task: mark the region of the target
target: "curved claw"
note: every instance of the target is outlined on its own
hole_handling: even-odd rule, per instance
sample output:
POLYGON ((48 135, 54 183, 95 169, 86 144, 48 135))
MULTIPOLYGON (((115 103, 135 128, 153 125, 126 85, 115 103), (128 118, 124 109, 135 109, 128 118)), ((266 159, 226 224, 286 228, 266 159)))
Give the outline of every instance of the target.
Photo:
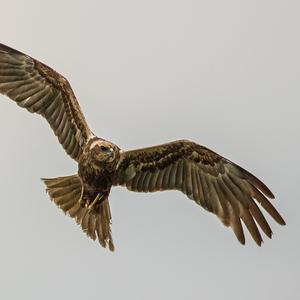
POLYGON ((84 187, 82 183, 81 187, 81 191, 79 200, 78 200, 80 205, 83 207, 85 207, 86 202, 83 198, 84 191, 84 187))
POLYGON ((95 198, 92 203, 87 206, 89 207, 87 207, 90 212, 98 202, 100 202, 104 195, 105 194, 98 194, 95 198))

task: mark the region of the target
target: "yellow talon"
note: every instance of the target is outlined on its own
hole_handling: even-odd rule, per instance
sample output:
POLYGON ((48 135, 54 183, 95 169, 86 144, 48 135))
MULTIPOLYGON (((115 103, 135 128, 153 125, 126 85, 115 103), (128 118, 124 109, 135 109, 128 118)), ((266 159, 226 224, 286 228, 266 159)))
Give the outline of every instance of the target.
POLYGON ((84 206, 85 202, 84 204, 83 196, 84 192, 84 188, 83 183, 81 187, 81 192, 79 200, 79 204, 82 206, 84 206))
POLYGON ((97 202, 101 200, 102 199, 104 195, 98 194, 93 201, 88 207, 88 210, 91 210, 97 202))

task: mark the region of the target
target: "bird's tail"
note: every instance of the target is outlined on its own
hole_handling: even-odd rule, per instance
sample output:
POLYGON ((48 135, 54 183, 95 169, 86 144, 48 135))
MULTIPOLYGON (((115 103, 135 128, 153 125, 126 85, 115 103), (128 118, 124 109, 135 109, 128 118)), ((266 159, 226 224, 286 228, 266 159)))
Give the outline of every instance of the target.
POLYGON ((111 251, 114 251, 114 246, 111 233, 111 213, 108 198, 102 200, 99 208, 96 213, 90 211, 86 208, 80 205, 79 200, 81 195, 82 185, 81 181, 78 175, 69 176, 49 179, 42 179, 47 186, 46 190, 52 201, 68 215, 76 220, 77 224, 79 224, 87 235, 94 240, 98 239, 100 244, 104 247, 108 246, 111 251))

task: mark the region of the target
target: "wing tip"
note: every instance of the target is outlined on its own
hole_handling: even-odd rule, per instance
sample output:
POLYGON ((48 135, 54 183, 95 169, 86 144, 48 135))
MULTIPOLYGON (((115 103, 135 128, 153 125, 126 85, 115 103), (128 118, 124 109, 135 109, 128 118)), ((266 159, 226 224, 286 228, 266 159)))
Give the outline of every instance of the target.
POLYGON ((237 237, 237 238, 241 245, 245 246, 246 243, 245 238, 246 237, 240 237, 242 238, 237 237))
POLYGON ((252 174, 248 172, 248 178, 251 183, 252 184, 259 189, 262 193, 268 197, 268 198, 273 199, 275 198, 275 196, 272 192, 262 181, 252 174))
POLYGON ((251 184, 257 188, 266 196, 271 199, 274 199, 275 197, 275 196, 269 188, 259 179, 254 175, 242 167, 230 161, 228 162, 232 163, 240 172, 240 174, 243 174, 244 178, 244 179, 248 180, 251 184))
POLYGON ((271 231, 264 231, 265 235, 270 239, 272 239, 273 235, 272 229, 271 231))
POLYGON ((286 224, 285 220, 280 216, 281 217, 277 220, 276 220, 278 224, 279 224, 283 226, 287 225, 286 224))
POLYGON ((256 241, 256 243, 260 248, 264 242, 263 239, 259 239, 261 240, 256 241))

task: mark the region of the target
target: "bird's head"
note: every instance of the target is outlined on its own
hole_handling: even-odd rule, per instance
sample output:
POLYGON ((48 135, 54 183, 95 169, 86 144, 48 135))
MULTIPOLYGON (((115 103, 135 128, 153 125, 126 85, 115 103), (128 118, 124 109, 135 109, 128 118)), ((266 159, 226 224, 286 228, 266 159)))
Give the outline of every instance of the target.
POLYGON ((118 160, 119 154, 119 148, 114 144, 108 141, 102 140, 98 140, 94 142, 93 142, 90 147, 90 151, 92 162, 96 164, 97 165, 103 163, 111 163, 118 160))

